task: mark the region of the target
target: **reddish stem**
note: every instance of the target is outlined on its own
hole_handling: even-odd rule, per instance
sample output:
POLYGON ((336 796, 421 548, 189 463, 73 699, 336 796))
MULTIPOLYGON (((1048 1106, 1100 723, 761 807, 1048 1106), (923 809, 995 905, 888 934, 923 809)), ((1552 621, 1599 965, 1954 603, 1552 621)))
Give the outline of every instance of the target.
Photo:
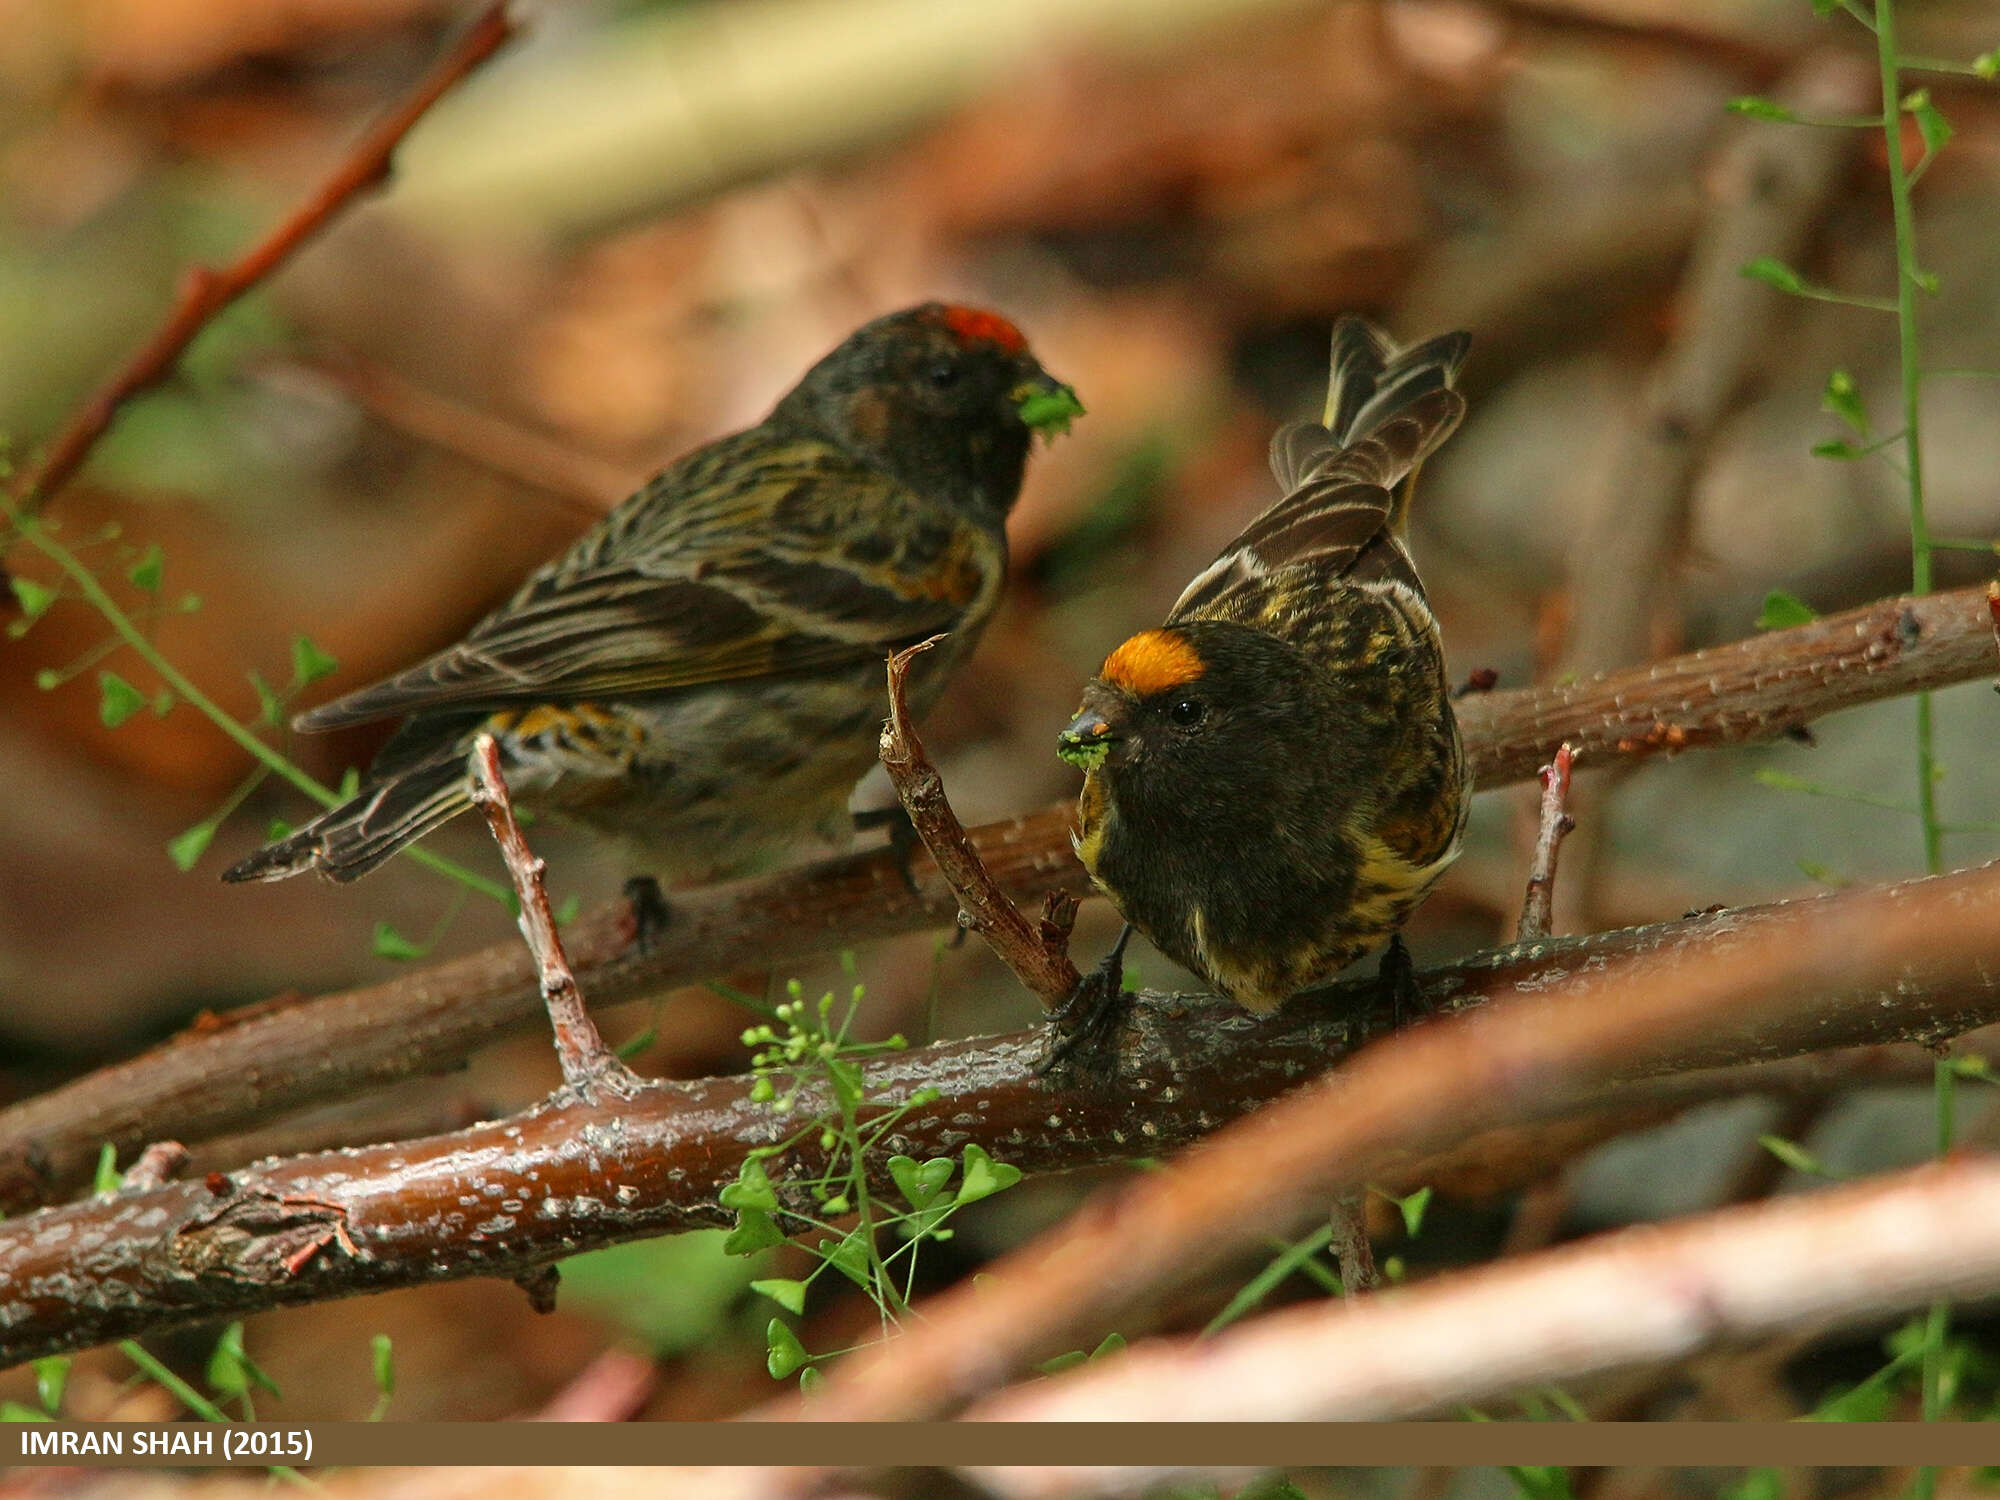
POLYGON ((514 36, 505 0, 494 0, 455 47, 419 83, 409 96, 367 133, 316 192, 239 259, 221 270, 198 264, 187 268, 168 318, 145 345, 75 413, 49 445, 40 464, 21 473, 11 489, 20 511, 33 515, 71 479, 128 401, 165 378, 206 324, 276 270, 354 197, 383 180, 389 173, 392 154, 409 131, 437 100, 514 36))

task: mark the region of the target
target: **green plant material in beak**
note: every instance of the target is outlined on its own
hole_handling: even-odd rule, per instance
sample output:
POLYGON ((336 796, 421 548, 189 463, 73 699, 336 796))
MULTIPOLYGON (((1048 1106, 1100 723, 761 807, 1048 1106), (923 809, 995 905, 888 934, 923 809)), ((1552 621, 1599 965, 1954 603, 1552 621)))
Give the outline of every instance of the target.
POLYGON ((1073 420, 1084 413, 1084 409, 1071 386, 1053 381, 1030 381, 1017 388, 1012 394, 1021 420, 1031 429, 1051 438, 1066 433, 1073 420))
POLYGON ((1065 733, 1059 736, 1057 753, 1062 760, 1080 769, 1088 771, 1102 765, 1108 755, 1110 747, 1109 739, 1096 739, 1065 733))

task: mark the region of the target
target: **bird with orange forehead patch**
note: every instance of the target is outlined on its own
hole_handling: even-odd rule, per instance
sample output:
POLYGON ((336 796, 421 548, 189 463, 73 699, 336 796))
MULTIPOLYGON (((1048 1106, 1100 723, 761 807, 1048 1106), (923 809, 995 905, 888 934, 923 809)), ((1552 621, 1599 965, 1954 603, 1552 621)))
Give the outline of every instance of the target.
MULTIPOLYGON (((887 653, 949 631, 911 679, 911 706, 920 713, 971 649, 997 605, 1006 571, 1005 520, 1020 490, 1034 436, 1058 433, 1082 410, 1071 390, 1044 371, 1011 321, 986 310, 929 302, 869 321, 816 363, 760 423, 691 451, 636 491, 454 645, 390 677, 300 715, 296 728, 322 731, 386 719, 402 720, 353 798, 240 861, 226 880, 275 880, 313 869, 339 882, 353 880, 472 804, 466 754, 479 733, 494 735, 510 787, 520 800, 636 846, 642 868, 682 884, 748 873, 812 832, 838 845, 853 834, 849 795, 872 765, 887 704, 883 663, 887 653)), ((657 886, 644 885, 648 909, 658 915, 657 886)))
POLYGON ((1252 1013, 1263 1016, 1387 938, 1407 975, 1397 930, 1458 853, 1470 792, 1437 624, 1400 535, 1416 470, 1460 422, 1465 402, 1452 386, 1470 339, 1456 332, 1401 351, 1360 318, 1337 323, 1326 422, 1292 422, 1273 437, 1270 461, 1283 493, 1188 586, 1161 627, 1136 634, 1110 653, 1059 741, 1058 754, 1085 771, 1075 848, 1095 883, 1126 918, 1124 934, 1058 1018, 1069 1029, 1052 1060, 1119 1015, 1122 953, 1133 930, 1252 1013))

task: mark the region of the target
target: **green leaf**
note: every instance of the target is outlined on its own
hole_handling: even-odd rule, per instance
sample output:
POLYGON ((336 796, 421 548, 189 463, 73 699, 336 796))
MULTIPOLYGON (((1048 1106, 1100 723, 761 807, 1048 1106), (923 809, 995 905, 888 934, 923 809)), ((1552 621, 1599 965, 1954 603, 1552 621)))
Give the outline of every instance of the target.
POLYGON ((154 694, 149 706, 155 718, 163 718, 177 705, 178 699, 170 689, 162 688, 154 694))
POLYGON ((752 1290, 768 1297, 786 1310, 796 1315, 803 1315, 807 1286, 804 1281, 782 1278, 771 1278, 752 1281, 748 1284, 752 1290))
POLYGON ((657 1026, 648 1026, 644 1030, 621 1043, 614 1050, 621 1061, 629 1062, 638 1057, 654 1045, 658 1038, 657 1026))
POLYGON ((100 719, 107 728, 117 728, 146 706, 147 698, 117 673, 106 670, 99 672, 100 698, 100 719))
POLYGON ((1871 456, 1868 450, 1857 447, 1843 440, 1823 440, 1814 444, 1810 450, 1813 457, 1840 461, 1855 461, 1871 456))
POLYGON ((740 1168, 737 1180, 723 1187, 718 1195, 718 1200, 722 1207, 738 1210, 754 1208, 769 1213, 777 1212, 779 1205, 777 1195, 760 1162, 753 1158, 745 1160, 740 1168))
POLYGON ((582 905, 582 899, 580 895, 571 894, 554 908, 553 914, 554 920, 559 927, 568 925, 574 922, 580 913, 582 905))
POLYGON ((1887 1383, 1867 1381, 1851 1390, 1830 1397, 1807 1416, 1809 1420, 1835 1422, 1881 1422, 1890 1419, 1895 1394, 1887 1383))
POLYGON ((1407 1236, 1414 1238, 1419 1234, 1425 1212, 1434 1190, 1428 1185, 1407 1196, 1393 1199, 1401 1215, 1407 1236))
POLYGON ((822 1371, 815 1366, 809 1365, 799 1371, 799 1389, 803 1395, 809 1395, 816 1390, 824 1383, 825 1377, 822 1371))
POLYGON ((37 671, 34 681, 40 691, 51 691, 63 684, 64 678, 61 672, 51 668, 44 668, 37 671))
POLYGON ((273 842, 288 836, 293 830, 293 826, 289 821, 282 818, 272 818, 267 825, 265 836, 266 842, 273 842))
POLYGON ((1791 109, 1772 100, 1757 96, 1742 96, 1729 100, 1726 107, 1729 112, 1769 121, 1790 122, 1797 118, 1791 109))
POLYGON ((767 1368, 774 1379, 785 1379, 807 1363, 809 1356, 793 1331, 779 1319, 772 1318, 767 1326, 767 1368))
POLYGON ((395 1393, 396 1383, 392 1338, 387 1333, 376 1333, 371 1340, 372 1366, 374 1382, 378 1393, 386 1399, 395 1393))
POLYGON ((274 727, 281 724, 283 713, 283 702, 280 696, 262 677, 260 673, 251 670, 246 675, 257 696, 259 704, 258 723, 274 727))
POLYGON ((1928 155, 1934 155, 1948 143, 1954 132, 1947 119, 1931 100, 1929 89, 1918 89, 1905 96, 1901 108, 1913 116, 1928 155))
POLYGON ((304 634, 294 637, 292 652, 293 678, 295 686, 303 686, 328 676, 338 669, 338 660, 323 651, 304 634))
POLYGON ((1976 1054, 1962 1054, 1950 1058, 1947 1065, 1955 1076, 1990 1082, 2000 1082, 2000 1075, 1996 1075, 1986 1058, 1976 1054))
POLYGON ((93 1183, 93 1192, 98 1195, 117 1193, 123 1182, 116 1164, 116 1146, 108 1141, 101 1145, 93 1183))
POLYGON ((1971 65, 1975 75, 1981 79, 1992 80, 2000 76, 2000 47, 1975 57, 1971 65))
POLYGON ((1827 1170, 1817 1157, 1800 1145, 1777 1135, 1763 1134, 1758 1137, 1759 1144, 1787 1166, 1797 1171, 1811 1175, 1826 1177, 1834 1175, 1827 1170))
POLYGON ((0 1421, 13 1422, 23 1422, 36 1421, 45 1422, 54 1420, 51 1416, 18 1402, 11 1400, 0 1401, 0 1421))
POLYGON ((745 1208, 738 1211, 735 1228, 724 1241, 722 1248, 726 1255, 744 1256, 784 1243, 786 1238, 770 1215, 761 1209, 745 1208))
POLYGON ((1055 1375, 1085 1363, 1090 1356, 1080 1349, 1067 1352, 1044 1361, 1035 1367, 1040 1374, 1055 1375))
POLYGON ((900 1192, 912 1208, 920 1210, 929 1206, 950 1179, 956 1164, 948 1157, 934 1157, 920 1164, 908 1156, 898 1155, 889 1158, 888 1169, 900 1192))
POLYGON ((251 1387, 251 1380, 243 1348, 243 1323, 237 1320, 227 1326, 218 1340, 207 1364, 206 1377, 209 1387, 225 1399, 240 1397, 251 1387))
POLYGON ((865 1290, 869 1285, 870 1258, 866 1226, 858 1226, 837 1243, 824 1239, 819 1240, 817 1247, 824 1260, 865 1290))
POLYGON ((1765 630, 1789 628, 1809 623, 1818 617, 1816 612, 1794 596, 1784 590, 1773 590, 1767 594, 1756 623, 1757 628, 1765 630))
POLYGON ((977 1144, 969 1144, 963 1148, 964 1176, 957 1198, 960 1204, 968 1204, 1009 1188, 1021 1180, 1022 1174, 1018 1168, 995 1161, 977 1144))
POLYGON ((174 865, 183 873, 191 871, 209 847, 219 827, 214 821, 205 821, 189 828, 167 842, 167 850, 174 865))
POLYGON ((1572 1493, 1567 1469, 1551 1466, 1504 1466, 1503 1470, 1514 1482, 1517 1493, 1527 1500, 1571 1500, 1572 1493))
POLYGON ((1087 1357, 1092 1361, 1108 1357, 1123 1351, 1127 1346, 1127 1340, 1119 1333, 1114 1331, 1107 1334, 1097 1347, 1087 1357))
POLYGON ((55 590, 21 577, 10 574, 9 581, 13 593, 24 615, 31 621, 43 614, 55 601, 58 596, 55 590))
POLYGON ((1809 285, 1800 274, 1778 259, 1766 256, 1757 258, 1740 267, 1739 274, 1747 278, 1760 281, 1788 294, 1804 295, 1809 285))
POLYGON ((376 957, 396 961, 409 961, 423 958, 430 950, 429 945, 416 943, 398 933, 389 923, 378 921, 374 928, 372 950, 376 957))
POLYGON ((350 766, 343 773, 337 792, 342 799, 351 799, 357 794, 360 782, 360 772, 358 767, 350 766))
POLYGON ((1830 373, 1822 396, 1822 410, 1837 416, 1856 433, 1865 437, 1869 430, 1868 418, 1853 377, 1847 370, 1837 368, 1830 373))
POLYGON ((32 1362, 38 1398, 44 1410, 52 1416, 56 1414, 62 1401, 71 1364, 71 1356, 57 1355, 37 1359, 32 1362))
POLYGON ((164 554, 159 544, 155 543, 148 547, 140 559, 127 570, 127 577, 132 584, 145 592, 156 593, 161 587, 164 565, 164 554))

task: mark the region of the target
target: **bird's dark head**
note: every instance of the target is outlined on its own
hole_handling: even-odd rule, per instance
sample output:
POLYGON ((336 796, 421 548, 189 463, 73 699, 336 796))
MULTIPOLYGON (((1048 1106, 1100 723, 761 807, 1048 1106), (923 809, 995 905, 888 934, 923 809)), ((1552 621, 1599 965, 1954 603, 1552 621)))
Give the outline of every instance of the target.
POLYGON ((880 317, 860 328, 812 368, 778 406, 775 417, 807 428, 924 494, 957 501, 1004 516, 1016 500, 1032 438, 1037 431, 1053 437, 1083 410, 1071 388, 1044 372, 1018 328, 996 313, 958 305, 928 303, 880 317))
POLYGON ((1299 651, 1264 631, 1227 622, 1201 621, 1140 632, 1115 649, 1086 688, 1076 716, 1058 737, 1058 756, 1082 769, 1101 769, 1120 780, 1134 772, 1162 797, 1194 795, 1219 785, 1240 785, 1267 769, 1278 772, 1297 755, 1313 753, 1311 726, 1321 695, 1299 651))

